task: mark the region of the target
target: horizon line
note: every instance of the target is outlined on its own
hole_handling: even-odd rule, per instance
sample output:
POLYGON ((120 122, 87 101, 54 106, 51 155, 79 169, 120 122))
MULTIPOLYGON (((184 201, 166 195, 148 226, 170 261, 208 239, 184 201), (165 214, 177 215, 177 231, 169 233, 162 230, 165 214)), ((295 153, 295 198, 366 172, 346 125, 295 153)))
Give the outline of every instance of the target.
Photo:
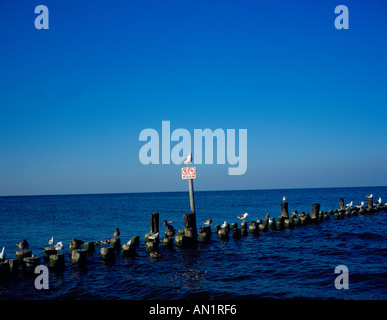
MULTIPOLYGON (((188 192, 188 190, 184 191, 180 190, 178 191, 152 191, 130 192, 113 192, 91 193, 74 193, 52 194, 37 194, 15 195, 0 195, 0 198, 11 197, 27 197, 48 196, 65 196, 98 195, 102 195, 125 194, 136 194, 159 193, 171 193, 188 192)), ((305 187, 283 188, 266 188, 242 189, 238 189, 204 190, 197 190, 194 192, 211 192, 232 191, 252 191, 279 190, 314 189, 333 189, 338 188, 336 189, 345 188, 376 188, 387 187, 383 185, 377 185, 375 186, 351 186, 329 187, 305 187)))

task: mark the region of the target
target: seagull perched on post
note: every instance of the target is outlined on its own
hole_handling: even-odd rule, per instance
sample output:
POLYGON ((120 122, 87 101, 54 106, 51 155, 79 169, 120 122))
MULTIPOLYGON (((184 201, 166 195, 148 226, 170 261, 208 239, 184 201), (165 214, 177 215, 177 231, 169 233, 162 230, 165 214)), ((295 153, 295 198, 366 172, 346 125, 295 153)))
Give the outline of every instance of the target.
POLYGON ((368 195, 364 196, 369 199, 369 198, 373 198, 373 194, 368 195))
POLYGON ((296 215, 298 212, 299 211, 295 210, 291 212, 292 215, 296 215))
POLYGON ((24 239, 23 241, 15 245, 19 248, 20 251, 23 250, 27 249, 29 246, 29 245, 28 241, 24 239))
POLYGON ((148 235, 148 240, 153 240, 153 241, 158 237, 159 233, 158 232, 153 234, 152 233, 149 237, 148 235))
POLYGON ((379 206, 382 204, 382 201, 380 196, 378 200, 374 205, 378 207, 379 206))
POLYGON ((286 201, 286 197, 284 195, 282 201, 285 202, 286 201))
POLYGON ((114 235, 114 239, 116 239, 120 236, 120 232, 119 228, 116 228, 113 235, 114 235))
POLYGON ((5 248, 6 247, 3 247, 1 252, 0 253, 0 261, 4 261, 6 259, 5 248))
POLYGON ((203 223, 208 226, 212 223, 212 219, 210 218, 208 219, 203 223))
POLYGON ((364 202, 363 200, 361 203, 355 206, 356 208, 360 210, 361 209, 363 208, 364 202))
POLYGON ((249 213, 246 213, 242 214, 236 217, 239 219, 243 220, 243 221, 247 218, 248 214, 249 213))
POLYGON ((54 243, 54 240, 53 236, 52 236, 48 243, 51 247, 54 243))
POLYGON ((168 221, 166 220, 162 221, 164 222, 164 227, 169 231, 170 230, 174 230, 174 227, 166 222, 168 221))
POLYGON ((351 201, 351 202, 347 204, 344 208, 346 210, 352 207, 353 203, 353 201, 351 201))
POLYGON ((63 248, 63 242, 61 241, 59 242, 54 246, 57 251, 58 254, 60 254, 60 252, 63 248))
POLYGON ((226 227, 227 223, 225 220, 224 222, 221 226, 222 229, 226 227))
POLYGON ((192 162, 192 153, 188 153, 186 157, 183 159, 182 164, 191 164, 192 162))

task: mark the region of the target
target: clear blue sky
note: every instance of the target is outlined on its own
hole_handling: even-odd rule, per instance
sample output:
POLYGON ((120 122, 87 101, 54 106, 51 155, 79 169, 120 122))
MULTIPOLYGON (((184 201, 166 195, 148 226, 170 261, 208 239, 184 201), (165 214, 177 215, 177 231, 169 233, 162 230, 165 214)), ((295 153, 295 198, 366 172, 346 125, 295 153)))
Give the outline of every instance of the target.
POLYGON ((140 131, 151 127, 161 132, 161 120, 171 120, 171 129, 248 129, 248 171, 242 176, 228 176, 227 165, 197 165, 198 177, 195 181, 195 190, 249 189, 386 185, 387 177, 387 18, 387 5, 385 1, 335 1, 139 0, 91 1, 57 0, 28 1, 0 0, 0 195, 132 192, 187 190, 187 182, 181 180, 179 165, 142 165, 137 157, 143 143, 138 140, 140 131), (40 4, 46 5, 50 11, 49 30, 36 30, 34 8, 40 4), (349 7, 349 30, 336 30, 334 8, 341 3, 349 7))

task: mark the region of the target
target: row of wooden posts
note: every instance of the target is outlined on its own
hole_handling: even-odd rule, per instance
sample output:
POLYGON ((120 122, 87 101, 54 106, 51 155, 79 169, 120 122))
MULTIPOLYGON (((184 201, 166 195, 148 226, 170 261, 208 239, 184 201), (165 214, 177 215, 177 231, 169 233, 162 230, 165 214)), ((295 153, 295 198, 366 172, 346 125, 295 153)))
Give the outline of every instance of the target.
MULTIPOLYGON (((387 210, 385 206, 374 207, 372 199, 369 199, 367 207, 360 210, 356 208, 345 209, 344 204, 344 198, 339 199, 340 209, 321 212, 319 203, 313 203, 311 213, 307 213, 302 216, 289 215, 287 202, 281 202, 281 214, 275 222, 270 222, 269 219, 251 221, 247 226, 247 222, 243 221, 238 229, 238 224, 234 222, 222 228, 220 225, 215 225, 215 233, 217 233, 219 239, 228 239, 231 232, 233 238, 239 238, 245 236, 249 233, 256 234, 270 230, 283 230, 286 228, 293 228, 297 226, 311 224, 317 224, 329 219, 333 215, 335 220, 339 220, 348 217, 360 214, 373 213, 382 210, 387 210)), ((197 229, 195 213, 183 214, 183 221, 185 229, 179 230, 177 235, 173 238, 170 232, 166 231, 162 242, 164 247, 189 247, 193 245, 197 242, 209 242, 212 233, 211 227, 207 226, 197 229)), ((32 254, 32 250, 22 250, 16 252, 16 258, 0 262, 0 276, 13 274, 21 270, 28 272, 34 272, 36 266, 41 265, 41 258, 32 254)), ((110 246, 101 247, 100 252, 101 259, 106 260, 112 260, 120 250, 123 257, 132 257, 136 255, 136 249, 140 243, 140 236, 133 236, 129 244, 126 243, 121 246, 121 242, 120 238, 115 238, 110 240, 110 246)), ((87 254, 95 251, 95 242, 88 242, 76 241, 68 247, 72 263, 83 264, 87 262, 87 254)), ((159 236, 155 237, 153 236, 159 232, 159 213, 151 213, 150 217, 151 223, 150 233, 145 234, 145 238, 146 252, 152 255, 158 252, 160 243, 159 236)), ((54 247, 46 247, 44 250, 44 258, 48 263, 49 267, 54 268, 63 268, 65 265, 65 258, 63 253, 59 253, 54 247)))

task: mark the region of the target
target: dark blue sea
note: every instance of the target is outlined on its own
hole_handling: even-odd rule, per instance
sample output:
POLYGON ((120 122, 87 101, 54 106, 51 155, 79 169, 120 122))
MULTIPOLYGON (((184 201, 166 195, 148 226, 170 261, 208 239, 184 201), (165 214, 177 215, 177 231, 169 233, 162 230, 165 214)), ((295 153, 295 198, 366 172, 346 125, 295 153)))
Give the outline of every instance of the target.
MULTIPOLYGON (((70 195, 0 197, 0 249, 4 246, 8 258, 15 258, 16 242, 27 239, 33 254, 43 257, 43 250, 52 236, 65 244, 66 267, 61 271, 49 271, 49 290, 36 290, 34 284, 34 276, 28 276, 22 273, 0 281, 0 299, 40 300, 45 299, 101 299, 105 300, 128 299, 132 300, 195 299, 215 300, 224 299, 338 299, 387 300, 387 211, 335 220, 331 219, 317 225, 307 225, 281 231, 270 231, 255 236, 250 234, 239 239, 219 240, 214 232, 209 243, 200 243, 194 248, 165 248, 160 244, 161 258, 152 258, 145 252, 144 235, 150 230, 150 213, 160 212, 160 231, 164 220, 175 220, 175 229, 183 229, 183 214, 190 211, 188 192, 161 193, 70 195), (99 258, 99 248, 89 256, 86 266, 73 265, 69 260, 68 247, 71 238, 93 241, 112 238, 116 227, 120 227, 122 244, 136 234, 142 239, 135 258, 123 258, 119 253, 113 261, 105 262, 99 258), (338 264, 347 266, 349 273, 349 289, 336 290, 334 283, 337 276, 334 271, 338 264)), ((248 211, 247 221, 262 219, 267 211, 274 217, 279 217, 282 197, 286 196, 290 210, 310 212, 313 202, 320 202, 322 211, 339 208, 339 197, 345 198, 345 203, 366 201, 365 194, 373 193, 375 201, 380 196, 387 203, 387 187, 341 188, 229 191, 195 192, 195 199, 198 228, 208 217, 213 219, 212 227, 223 222, 238 222, 237 215, 248 211)))

